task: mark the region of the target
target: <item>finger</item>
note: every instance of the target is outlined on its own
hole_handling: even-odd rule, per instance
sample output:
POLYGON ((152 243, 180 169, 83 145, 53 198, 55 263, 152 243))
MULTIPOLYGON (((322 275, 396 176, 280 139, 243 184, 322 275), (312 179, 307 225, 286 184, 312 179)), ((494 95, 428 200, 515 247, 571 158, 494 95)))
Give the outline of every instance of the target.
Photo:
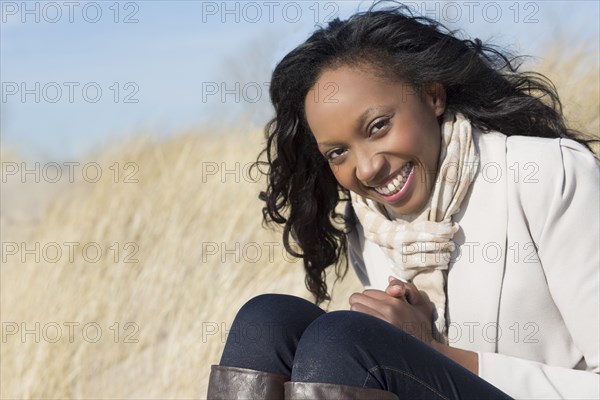
POLYGON ((406 295, 407 300, 410 304, 417 305, 426 303, 426 299, 429 300, 425 293, 420 291, 414 284, 411 283, 406 285, 405 290, 406 288, 406 295))
POLYGON ((401 288, 399 294, 397 289, 388 293, 388 289, 384 292, 379 290, 369 289, 362 292, 363 295, 367 296, 372 298, 383 302, 388 301, 390 297, 396 298, 401 300, 407 303, 407 300, 405 296, 406 294, 403 288, 401 288))
POLYGON ((374 298, 373 298, 361 293, 356 293, 351 296, 351 310, 361 311, 365 311, 370 314, 388 322, 394 324, 395 322, 404 320, 410 313, 411 306, 405 301, 387 295, 384 301, 374 298))
POLYGON ((386 288, 385 292, 389 295, 396 297, 404 297, 406 293, 406 291, 404 287, 399 285, 391 285, 386 288))
POLYGON ((360 303, 374 309, 380 309, 382 304, 384 304, 386 300, 388 301, 394 299, 383 292, 377 291, 373 291, 369 290, 362 293, 353 293, 350 297, 349 301, 351 306, 360 303), (371 295, 364 293, 369 291, 371 295))
POLYGON ((351 306, 350 310, 365 313, 383 320, 387 320, 384 315, 377 311, 377 310, 370 307, 364 304, 360 303, 356 303, 351 306))
POLYGON ((367 289, 362 292, 363 295, 382 301, 386 299, 386 298, 390 296, 385 292, 380 290, 371 289, 367 289))
POLYGON ((397 279, 390 279, 388 287, 386 289, 386 293, 395 297, 405 296, 406 294, 406 283, 397 279))
POLYGON ((390 315, 392 309, 397 310, 393 312, 402 311, 404 307, 408 307, 410 305, 403 299, 399 299, 381 292, 375 293, 375 297, 370 296, 362 293, 356 293, 351 296, 350 303, 352 305, 359 303, 378 311, 381 315, 390 315))
POLYGON ((401 290, 396 287, 400 287, 404 297, 408 303, 413 304, 417 304, 423 301, 422 299, 422 295, 415 285, 411 282, 406 282, 395 279, 390 281, 390 286, 386 289, 386 293, 395 297, 399 297, 395 294, 401 290))

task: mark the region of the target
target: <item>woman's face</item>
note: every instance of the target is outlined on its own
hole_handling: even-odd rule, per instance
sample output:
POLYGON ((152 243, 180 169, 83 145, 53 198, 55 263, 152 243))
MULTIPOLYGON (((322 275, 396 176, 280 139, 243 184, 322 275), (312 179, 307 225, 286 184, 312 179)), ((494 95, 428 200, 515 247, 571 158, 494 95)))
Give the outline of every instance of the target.
POLYGON ((419 213, 427 203, 436 178, 441 136, 438 118, 445 111, 445 93, 440 84, 433 84, 423 89, 421 96, 407 83, 390 81, 376 75, 368 68, 344 66, 324 71, 305 98, 305 111, 307 120, 317 142, 321 153, 326 157, 339 184, 345 188, 384 205, 395 215, 419 213))

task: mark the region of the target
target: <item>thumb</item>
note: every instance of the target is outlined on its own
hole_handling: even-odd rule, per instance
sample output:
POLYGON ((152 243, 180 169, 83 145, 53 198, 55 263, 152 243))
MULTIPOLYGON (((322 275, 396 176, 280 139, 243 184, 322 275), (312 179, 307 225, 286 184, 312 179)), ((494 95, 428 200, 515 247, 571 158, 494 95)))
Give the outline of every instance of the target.
POLYGON ((412 284, 406 284, 404 290, 405 288, 405 296, 409 304, 413 305, 417 305, 421 303, 423 299, 422 298, 421 294, 417 288, 412 284))
POLYGON ((406 292, 404 286, 390 284, 386 289, 385 292, 389 295, 395 297, 401 297, 405 296, 406 292))

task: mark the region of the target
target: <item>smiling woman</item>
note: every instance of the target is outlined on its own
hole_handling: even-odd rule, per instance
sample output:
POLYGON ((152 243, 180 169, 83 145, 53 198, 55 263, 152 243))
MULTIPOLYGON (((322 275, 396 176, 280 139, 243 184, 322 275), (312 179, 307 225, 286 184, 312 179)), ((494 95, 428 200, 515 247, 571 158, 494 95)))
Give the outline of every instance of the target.
POLYGON ((324 72, 307 95, 305 105, 306 119, 317 142, 320 151, 330 163, 333 174, 342 187, 360 195, 386 205, 395 215, 414 214, 423 208, 429 197, 434 183, 440 147, 440 126, 438 119, 445 111, 445 93, 440 85, 431 85, 419 96, 404 81, 390 82, 371 71, 369 64, 353 67, 345 66, 324 72), (325 86, 332 82, 336 83, 335 101, 320 101, 315 94, 316 88, 325 86))
POLYGON ((598 208, 587 205, 599 203, 600 167, 580 133, 569 130, 564 124, 559 98, 550 82, 538 74, 520 72, 516 61, 480 41, 462 40, 432 19, 414 16, 404 7, 380 9, 378 5, 345 21, 334 20, 283 58, 273 73, 270 92, 277 116, 266 126, 267 191, 263 194, 265 220, 283 225, 283 242, 290 253, 303 259, 307 287, 315 295, 316 305, 294 296, 267 294, 252 299, 238 311, 219 364, 212 368, 207 398, 363 399, 434 398, 446 399, 567 398, 599 398, 599 314, 600 216, 598 208), (350 310, 327 312, 316 306, 328 298, 325 270, 333 265, 338 277, 344 277, 348 259, 366 289, 349 297, 350 310), (591 225, 587 236, 576 235, 583 220, 591 225), (344 216, 335 211, 340 202, 346 202, 344 216), (262 334, 244 337, 250 327, 262 334))

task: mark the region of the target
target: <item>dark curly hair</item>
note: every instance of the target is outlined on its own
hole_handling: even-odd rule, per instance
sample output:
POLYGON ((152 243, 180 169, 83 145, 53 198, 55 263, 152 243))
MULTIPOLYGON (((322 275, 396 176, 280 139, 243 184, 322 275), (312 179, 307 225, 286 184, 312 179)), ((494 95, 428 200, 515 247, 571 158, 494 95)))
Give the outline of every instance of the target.
POLYGON ((431 82, 441 83, 446 91, 447 109, 463 113, 476 127, 486 131, 494 130, 505 134, 555 138, 562 137, 572 138, 587 146, 587 141, 578 138, 580 134, 567 128, 563 119, 561 103, 555 88, 547 78, 538 73, 518 71, 522 60, 477 40, 461 40, 451 31, 433 19, 413 15, 407 7, 394 3, 392 7, 380 8, 381 2, 377 2, 367 11, 356 14, 344 21, 337 19, 318 29, 304 42, 284 57, 273 71, 270 87, 270 96, 276 115, 265 127, 266 147, 261 153, 256 166, 267 166, 267 189, 260 196, 265 203, 263 210, 263 222, 283 225, 283 245, 292 256, 302 258, 306 274, 305 282, 317 304, 330 299, 326 282, 326 269, 334 264, 337 278, 342 278, 348 270, 345 217, 335 210, 338 203, 349 199, 349 193, 338 184, 325 158, 321 155, 304 115, 304 103, 307 93, 326 69, 344 65, 369 65, 389 77, 403 80, 418 89, 431 82))

